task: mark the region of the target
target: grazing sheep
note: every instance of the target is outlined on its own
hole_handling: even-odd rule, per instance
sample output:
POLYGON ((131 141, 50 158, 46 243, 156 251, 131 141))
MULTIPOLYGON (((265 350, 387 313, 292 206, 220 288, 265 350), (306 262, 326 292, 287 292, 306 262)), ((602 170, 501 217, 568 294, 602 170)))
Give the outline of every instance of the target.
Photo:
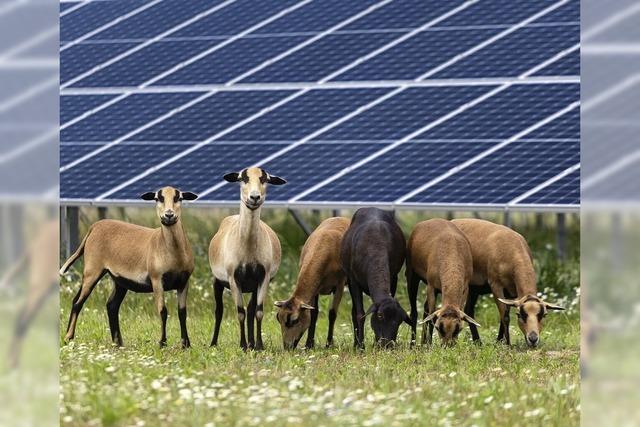
POLYGON ((161 337, 159 343, 161 347, 166 346, 166 327, 167 311, 164 299, 164 291, 176 290, 178 295, 178 315, 180 323, 182 347, 186 348, 190 346, 186 325, 188 280, 194 268, 194 258, 181 219, 181 205, 183 200, 195 200, 197 195, 190 192, 184 192, 172 187, 165 187, 155 192, 148 192, 140 196, 144 201, 156 200, 156 211, 162 226, 154 229, 114 220, 101 220, 92 225, 77 250, 64 264, 60 270, 61 276, 84 253, 84 260, 82 286, 73 300, 65 341, 73 340, 79 314, 85 302, 101 278, 108 272, 115 284, 114 289, 106 304, 113 343, 122 346, 122 338, 119 325, 119 308, 128 290, 140 293, 153 293, 157 311, 161 319, 161 337))
POLYGON ((365 316, 371 314, 371 326, 374 331, 377 343, 384 346, 391 345, 395 342, 400 324, 404 322, 411 325, 409 317, 394 297, 397 286, 397 276, 404 262, 406 245, 404 235, 395 221, 392 213, 375 208, 361 208, 354 214, 350 226, 343 239, 341 247, 341 259, 343 268, 347 276, 347 281, 352 300, 352 319, 354 330, 354 347, 364 349, 364 324, 365 316), (373 303, 365 314, 363 306, 363 292, 371 296, 373 303))
POLYGON ((324 220, 308 238, 302 250, 300 261, 300 271, 294 292, 288 300, 274 302, 279 309, 276 316, 281 326, 284 349, 294 349, 304 333, 308 328, 307 340, 305 348, 309 349, 314 347, 314 340, 315 330, 318 314, 318 300, 320 294, 325 295, 333 293, 332 307, 329 312, 329 325, 327 341, 327 348, 333 343, 333 331, 338 309, 344 290, 346 279, 340 261, 340 246, 344 235, 350 224, 350 220, 342 217, 335 217, 324 220))
POLYGON ((428 334, 424 325, 423 329, 422 344, 431 344, 434 325, 444 345, 454 345, 464 321, 479 326, 477 322, 463 311, 467 298, 469 284, 473 271, 471 251, 467 239, 452 222, 442 219, 432 219, 416 224, 408 241, 406 263, 406 274, 409 298, 411 305, 412 343, 415 341, 417 317, 416 299, 420 280, 428 284, 428 297, 425 302, 424 323, 428 322, 428 334), (436 311, 435 290, 442 292, 442 307, 436 311))
POLYGON ((482 286, 488 283, 499 311, 501 324, 498 339, 510 344, 509 325, 509 308, 513 307, 517 309, 518 324, 525 337, 527 345, 534 348, 539 343, 543 320, 549 310, 563 310, 563 308, 544 301, 537 296, 536 275, 531 251, 524 237, 507 227, 483 220, 475 219, 457 219, 452 221, 463 233, 467 238, 471 247, 474 269, 471 284, 482 286), (505 299, 515 295, 515 299, 505 299))
POLYGON ((224 218, 209 247, 209 261, 214 278, 215 314, 215 325, 211 345, 216 346, 223 313, 222 293, 225 287, 230 288, 237 310, 237 314, 240 327, 240 344, 244 351, 248 348, 244 328, 244 321, 247 316, 249 348, 263 350, 261 327, 263 315, 263 305, 267 294, 268 284, 278 271, 281 259, 281 247, 277 236, 271 228, 260 220, 261 207, 265 200, 267 184, 282 185, 286 183, 284 179, 269 174, 260 168, 254 167, 245 169, 238 173, 230 173, 223 176, 227 182, 240 182, 240 214, 224 218), (252 293, 245 317, 243 293, 252 293), (256 318, 256 340, 254 340, 253 319, 256 318))

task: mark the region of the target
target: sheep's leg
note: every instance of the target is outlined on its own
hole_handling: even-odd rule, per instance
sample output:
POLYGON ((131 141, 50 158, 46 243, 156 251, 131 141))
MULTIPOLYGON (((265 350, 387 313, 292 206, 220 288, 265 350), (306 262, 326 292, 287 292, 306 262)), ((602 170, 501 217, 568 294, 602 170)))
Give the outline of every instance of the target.
POLYGON ((161 337, 159 342, 159 346, 162 347, 166 346, 167 339, 166 334, 167 309, 165 304, 164 295, 164 291, 162 286, 162 282, 160 278, 151 278, 155 304, 156 308, 161 320, 161 337))
POLYGON ((352 299, 352 320, 354 331, 354 347, 360 349, 364 349, 364 325, 365 319, 364 317, 365 313, 363 303, 363 296, 362 292, 357 285, 353 285, 349 282, 349 289, 352 299))
MULTIPOLYGON (((469 316, 472 318, 475 318, 475 309, 478 299, 481 293, 472 286, 469 287, 469 292, 464 311, 469 316)), ((479 345, 481 342, 480 337, 477 326, 469 322, 469 328, 472 336, 472 340, 479 345)))
POLYGON ((503 287, 497 285, 491 284, 491 287, 495 302, 499 312, 500 320, 500 328, 498 337, 497 341, 503 341, 508 345, 510 345, 509 326, 509 307, 499 301, 498 298, 503 298, 504 296, 503 287))
POLYGON ((188 283, 185 283, 182 288, 177 290, 178 310, 178 314, 181 332, 181 339, 183 348, 190 348, 190 341, 188 335, 186 323, 187 315, 187 305, 188 283))
POLYGON ((73 300, 72 305, 65 341, 68 342, 74 338, 77 321, 80 312, 84 304, 99 281, 106 272, 107 271, 93 272, 85 270, 83 277, 82 287, 75 296, 73 300))
POLYGON ((240 331, 240 345, 243 350, 247 351, 247 343, 245 333, 245 323, 244 323, 246 315, 242 293, 235 281, 232 275, 230 275, 229 280, 230 289, 235 303, 237 311, 237 315, 240 331))
POLYGON ((306 349, 313 349, 315 342, 315 330, 318 317, 319 303, 319 297, 317 294, 313 301, 313 305, 315 309, 311 311, 310 316, 311 314, 311 319, 309 329, 307 333, 307 340, 305 346, 306 349))
POLYGON ((335 322, 337 318, 337 313, 344 291, 345 283, 339 283, 335 291, 333 296, 331 309, 329 311, 329 324, 327 340, 326 347, 329 347, 333 345, 333 337, 335 322))
POLYGON ((262 329, 261 327, 264 314, 264 304, 267 294, 268 288, 271 278, 267 273, 264 279, 258 290, 257 302, 256 311, 256 345, 255 349, 259 351, 263 350, 264 348, 262 337, 262 329))
MULTIPOLYGON (((437 293, 435 287, 431 285, 427 284, 427 298, 425 301, 423 312, 423 319, 429 316, 435 311, 436 305, 437 293)), ((430 322, 423 324, 423 328, 422 345, 432 345, 434 323, 435 323, 432 319, 430 322)))
POLYGON ((214 285, 215 309, 215 323, 213 336, 210 346, 216 346, 218 339, 220 327, 223 315, 223 296, 224 286, 222 282, 214 278, 214 285))
POLYGON ((256 316, 257 292, 254 291, 251 296, 250 300, 247 307, 247 327, 248 349, 255 349, 254 323, 256 316))
POLYGON ((31 323, 41 308, 43 304, 48 298, 56 287, 49 286, 43 290, 39 290, 35 293, 30 293, 19 313, 15 326, 8 357, 10 367, 15 368, 18 366, 23 341, 26 333, 31 323))
POLYGON ((114 287, 106 305, 108 316, 111 335, 113 343, 121 347, 123 344, 122 338, 119 326, 119 311, 121 304, 127 293, 127 289, 114 282, 114 287))
POLYGON ((417 305, 417 296, 419 285, 420 280, 410 267, 406 267, 406 277, 409 301, 410 302, 411 310, 410 316, 412 325, 411 324, 412 332, 411 337, 411 341, 410 345, 414 346, 416 342, 417 316, 418 318, 417 305))

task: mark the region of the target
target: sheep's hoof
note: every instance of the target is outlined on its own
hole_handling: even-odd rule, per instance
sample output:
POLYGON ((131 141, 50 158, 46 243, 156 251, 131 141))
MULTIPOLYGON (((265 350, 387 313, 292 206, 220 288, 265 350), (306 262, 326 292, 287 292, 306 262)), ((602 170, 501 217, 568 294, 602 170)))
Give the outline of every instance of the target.
POLYGON ((182 348, 185 349, 190 348, 190 342, 189 338, 187 338, 182 340, 182 348))
POLYGON ((332 341, 328 341, 325 346, 325 348, 329 348, 333 347, 333 343, 332 341))
POLYGON ((159 341, 159 347, 162 348, 166 347, 167 344, 166 341, 161 341, 163 340, 159 341))
POLYGON ((312 350, 314 347, 314 343, 306 343, 304 347, 305 350, 312 350))
POLYGON ((258 342, 255 347, 255 351, 263 351, 264 349, 264 347, 262 342, 258 342))

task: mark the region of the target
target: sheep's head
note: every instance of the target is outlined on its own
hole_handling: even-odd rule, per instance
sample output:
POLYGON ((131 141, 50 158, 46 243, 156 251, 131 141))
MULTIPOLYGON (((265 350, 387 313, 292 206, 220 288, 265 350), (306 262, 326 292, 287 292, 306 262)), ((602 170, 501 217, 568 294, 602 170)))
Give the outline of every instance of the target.
POLYGON ((286 180, 268 173, 263 169, 256 167, 251 167, 242 170, 241 172, 235 172, 224 175, 224 179, 228 182, 239 182, 241 189, 241 201, 248 209, 253 210, 258 209, 264 202, 266 195, 267 184, 278 185, 286 184, 286 180))
POLYGON ((284 301, 276 301, 274 306, 278 307, 276 317, 281 327, 284 348, 288 350, 296 348, 302 336, 309 327, 311 318, 310 311, 316 309, 312 306, 294 297, 284 301))
POLYGON ((481 325, 458 308, 451 305, 447 305, 437 310, 423 320, 421 323, 432 322, 437 330, 442 342, 443 346, 450 346, 455 345, 458 336, 463 326, 463 321, 479 326, 481 325))
POLYGON ((143 200, 149 201, 154 200, 156 201, 156 211, 161 223, 165 226, 171 226, 177 223, 181 216, 181 202, 184 200, 195 200, 198 196, 191 192, 183 192, 173 187, 167 186, 155 192, 149 192, 145 193, 140 196, 143 200))
POLYGON ((393 346, 396 340, 399 327, 404 322, 411 326, 412 324, 409 317, 396 299, 389 298, 382 301, 378 304, 373 304, 366 312, 364 316, 371 315, 371 326, 374 332, 376 338, 376 342, 383 347, 393 346))
POLYGON ((529 347, 536 347, 540 341, 540 335, 542 328, 544 318, 549 310, 564 310, 564 308, 544 301, 540 298, 534 295, 526 295, 517 300, 513 300, 498 298, 499 301, 511 307, 513 307, 517 310, 518 325, 525 337, 526 342, 529 347))

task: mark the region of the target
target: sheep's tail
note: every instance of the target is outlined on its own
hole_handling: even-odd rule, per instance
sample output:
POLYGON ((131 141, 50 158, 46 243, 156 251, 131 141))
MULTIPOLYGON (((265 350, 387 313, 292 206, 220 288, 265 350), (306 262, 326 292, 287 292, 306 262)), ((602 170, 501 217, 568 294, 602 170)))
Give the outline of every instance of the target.
POLYGON ((76 251, 68 258, 59 271, 60 275, 65 274, 69 268, 79 257, 83 255, 86 242, 88 238, 91 233, 93 227, 91 227, 83 239, 76 251))

